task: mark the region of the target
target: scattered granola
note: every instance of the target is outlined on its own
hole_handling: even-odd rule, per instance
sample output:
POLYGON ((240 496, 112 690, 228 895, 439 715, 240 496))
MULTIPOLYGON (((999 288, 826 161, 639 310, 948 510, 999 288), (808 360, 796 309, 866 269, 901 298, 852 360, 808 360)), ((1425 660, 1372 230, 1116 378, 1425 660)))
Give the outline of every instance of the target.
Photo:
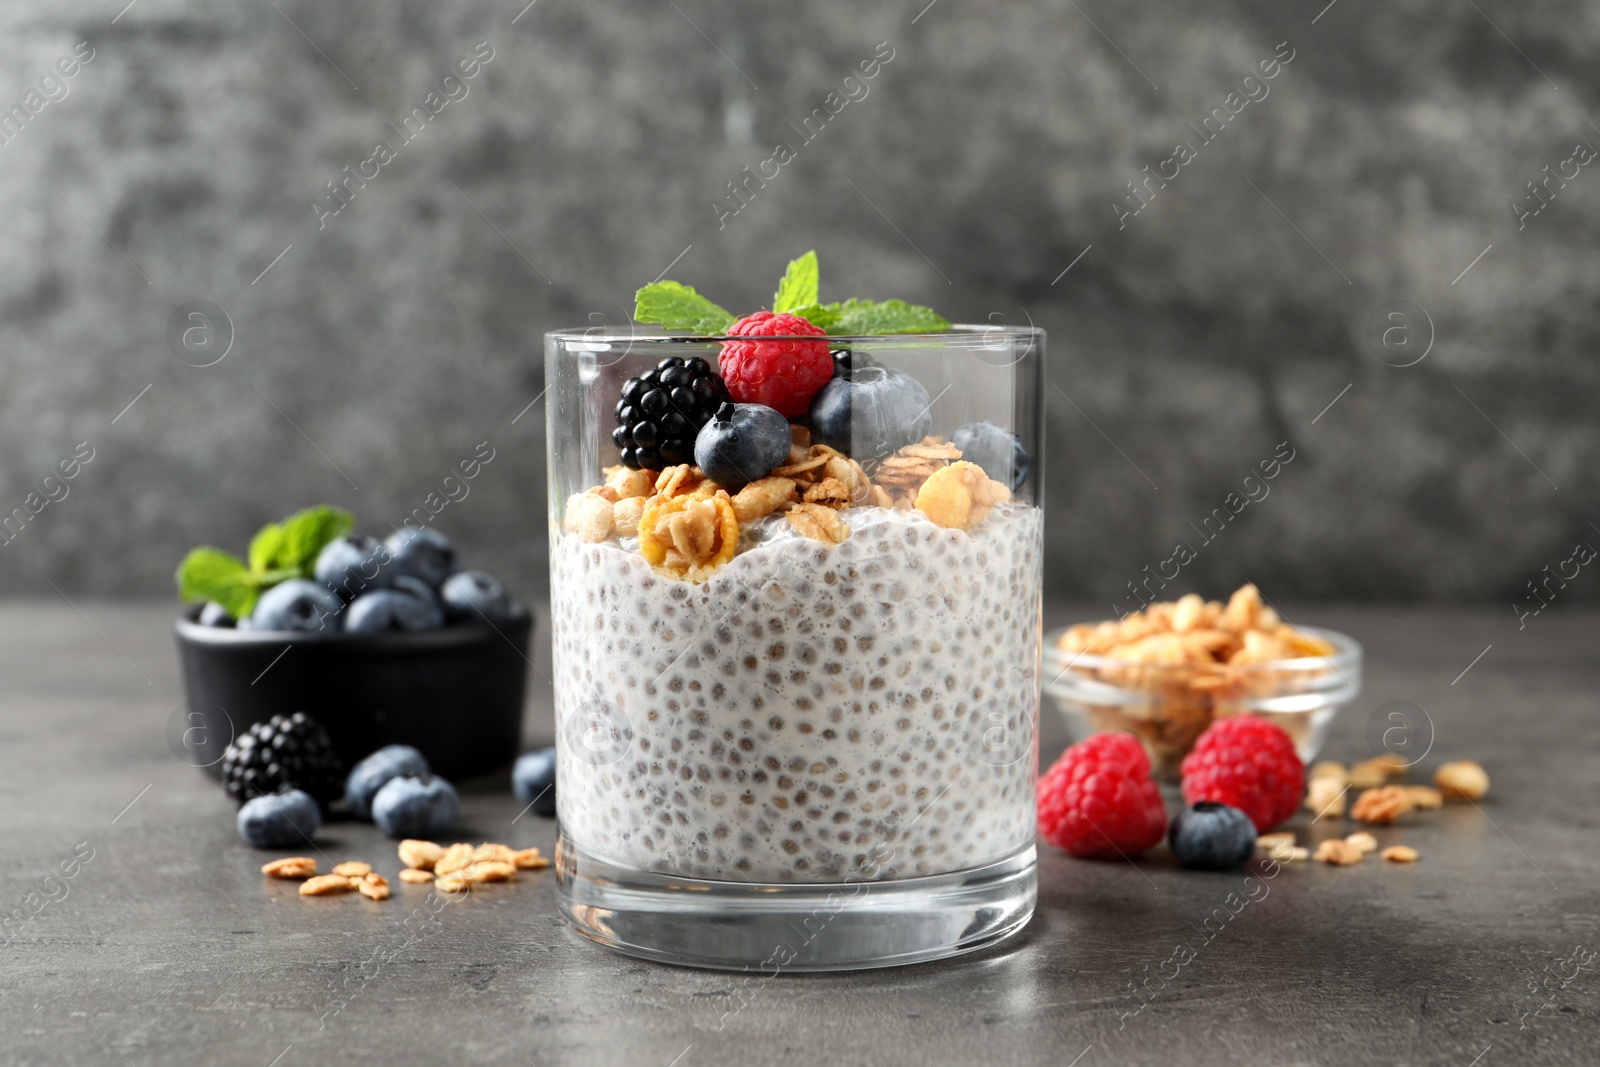
POLYGON ((261 867, 261 872, 271 877, 288 880, 306 879, 317 874, 317 860, 307 857, 288 857, 269 862, 261 867))
POLYGON ((1410 801, 1405 788, 1398 786, 1384 786, 1364 790, 1351 807, 1350 816, 1358 821, 1376 825, 1392 824, 1401 815, 1410 809, 1410 801))
POLYGON ((540 869, 550 866, 550 861, 542 856, 540 849, 534 847, 512 853, 512 861, 518 869, 540 869))
POLYGON ((441 876, 459 871, 471 864, 474 850, 472 845, 464 843, 456 843, 447 848, 434 864, 433 869, 436 876, 441 876))
POLYGON ((404 839, 397 848, 400 861, 408 867, 426 871, 432 870, 437 862, 446 854, 446 850, 434 842, 414 839, 404 839))
POLYGON ((1314 855, 1315 860, 1338 866, 1352 866, 1360 863, 1366 854, 1361 849, 1341 839, 1327 839, 1320 843, 1314 855))
POLYGON ((1411 808, 1418 810, 1435 810, 1441 807, 1443 803, 1443 795, 1440 790, 1428 786, 1418 785, 1404 786, 1411 808))
POLYGON ((357 880, 346 876, 335 874, 314 876, 302 883, 298 892, 303 896, 316 896, 343 893, 355 890, 358 884, 357 880))
POLYGON ((517 869, 513 863, 496 860, 484 860, 473 864, 461 872, 469 882, 476 884, 494 881, 505 881, 514 878, 517 869))
POLYGON ((401 881, 413 884, 423 884, 433 881, 435 875, 430 871, 421 869, 407 868, 400 871, 399 876, 401 881))
POLYGON ((1463 800, 1476 800, 1487 794, 1489 787, 1489 779, 1482 767, 1474 761, 1463 760, 1446 763, 1436 771, 1435 780, 1444 800, 1452 801, 1463 800))
POLYGON ((1348 787, 1335 777, 1314 777, 1310 780, 1304 802, 1304 807, 1314 813, 1313 821, 1325 818, 1339 818, 1344 816, 1346 809, 1346 795, 1348 787))
POLYGON ((375 901, 379 901, 390 898, 391 892, 387 880, 380 875, 374 874, 369 874, 360 881, 357 887, 361 894, 375 901))
POLYGON ((364 862, 354 861, 346 861, 335 866, 332 873, 348 877, 359 878, 369 875, 372 869, 370 865, 364 862))
POLYGON ((1344 839, 1347 844, 1359 849, 1363 855, 1371 853, 1378 849, 1377 839, 1372 835, 1364 831, 1359 831, 1349 835, 1344 839))
POLYGON ((1387 861, 1399 863, 1408 863, 1415 862, 1418 858, 1418 851, 1412 847, 1400 845, 1401 846, 1391 846, 1382 850, 1381 858, 1387 861))

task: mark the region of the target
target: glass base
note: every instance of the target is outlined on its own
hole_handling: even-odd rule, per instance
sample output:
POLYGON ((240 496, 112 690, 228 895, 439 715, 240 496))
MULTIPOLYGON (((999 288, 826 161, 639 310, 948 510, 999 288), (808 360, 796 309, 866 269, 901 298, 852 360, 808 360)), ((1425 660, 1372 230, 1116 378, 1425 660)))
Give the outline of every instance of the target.
POLYGON ((619 952, 660 962, 701 968, 758 971, 764 975, 887 967, 935 960, 987 947, 1022 929, 1033 914, 1037 899, 1035 847, 1030 844, 998 862, 949 874, 898 880, 807 884, 731 882, 675 878, 618 867, 581 852, 563 834, 557 844, 556 863, 562 915, 583 935, 619 952))

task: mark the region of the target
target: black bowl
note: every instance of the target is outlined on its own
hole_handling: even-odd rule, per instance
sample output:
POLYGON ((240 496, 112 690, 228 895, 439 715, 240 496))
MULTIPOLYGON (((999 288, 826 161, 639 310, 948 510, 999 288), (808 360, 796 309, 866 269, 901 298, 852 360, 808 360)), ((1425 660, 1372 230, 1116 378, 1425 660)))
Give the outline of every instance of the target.
POLYGON ((199 626, 197 604, 181 614, 174 627, 187 698, 184 716, 175 717, 172 743, 181 758, 220 778, 222 754, 231 739, 275 714, 305 711, 326 726, 336 751, 347 767, 386 744, 408 744, 422 751, 434 772, 448 779, 466 778, 504 768, 515 759, 519 747, 532 617, 525 609, 508 623, 463 623, 428 631, 368 634, 261 631, 199 626))

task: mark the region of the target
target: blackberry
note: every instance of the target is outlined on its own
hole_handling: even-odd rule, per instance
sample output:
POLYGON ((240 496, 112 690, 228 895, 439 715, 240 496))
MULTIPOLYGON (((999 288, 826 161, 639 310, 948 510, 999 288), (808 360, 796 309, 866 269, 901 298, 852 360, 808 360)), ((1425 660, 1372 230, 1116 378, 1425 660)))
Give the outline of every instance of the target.
POLYGON ((621 453, 621 463, 632 469, 658 470, 675 465, 694 462, 694 446, 697 433, 722 404, 731 400, 725 383, 703 358, 668 357, 647 373, 624 383, 615 412, 618 424, 611 437, 621 453))
POLYGON ((276 715, 266 722, 256 723, 229 745, 222 758, 222 783, 227 794, 240 804, 259 796, 276 794, 289 789, 302 789, 324 806, 343 794, 344 768, 334 752, 328 733, 319 722, 302 711, 288 716, 276 715))

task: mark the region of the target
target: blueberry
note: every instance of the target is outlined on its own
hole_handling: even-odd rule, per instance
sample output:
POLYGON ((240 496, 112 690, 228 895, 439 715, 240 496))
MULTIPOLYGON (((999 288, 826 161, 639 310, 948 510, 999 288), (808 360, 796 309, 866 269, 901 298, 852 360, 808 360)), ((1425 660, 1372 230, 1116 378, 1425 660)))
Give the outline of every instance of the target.
POLYGON ((1247 861, 1255 853, 1257 833, 1251 818, 1238 808, 1211 801, 1201 801, 1174 816, 1169 829, 1168 842, 1173 853, 1187 867, 1210 870, 1224 870, 1235 869, 1247 861))
POLYGON ((221 605, 215 602, 207 602, 202 609, 198 617, 198 624, 207 627, 230 628, 235 626, 235 620, 221 605))
POLYGON ((419 777, 428 775, 430 771, 427 761, 417 749, 404 745, 390 745, 379 749, 362 760, 351 770, 345 785, 345 803, 351 813, 362 819, 371 819, 373 799, 380 789, 392 779, 403 776, 419 777))
POLYGON ((408 593, 435 607, 440 612, 441 624, 443 619, 443 606, 437 588, 418 578, 404 574, 392 578, 392 587, 396 592, 408 593))
POLYGON ((990 422, 985 421, 967 424, 957 429, 952 436, 952 444, 963 452, 963 459, 977 464, 989 477, 1006 485, 1014 491, 1021 487, 1030 472, 1030 460, 1019 435, 1010 432, 990 422))
POLYGON ((857 366, 848 377, 834 378, 824 385, 812 401, 810 416, 813 441, 830 446, 858 460, 882 458, 927 435, 932 428, 931 401, 921 382, 901 370, 874 366, 857 366))
POLYGON ((531 806, 536 815, 551 816, 556 815, 556 751, 553 747, 527 752, 519 757, 514 766, 512 777, 513 792, 520 803, 531 806))
POLYGON ((371 807, 373 820, 390 838, 431 838, 446 831, 453 825, 459 809, 459 798, 455 789, 444 779, 429 775, 395 777, 383 785, 374 796, 371 807))
POLYGON ((442 626, 444 620, 442 610, 430 597, 426 599, 411 592, 394 589, 379 589, 359 595, 346 610, 343 627, 347 632, 364 633, 411 631, 433 629, 442 626))
POLYGON ((304 579, 290 579, 272 587, 260 596, 251 617, 252 630, 320 631, 337 629, 336 615, 344 608, 341 600, 321 584, 304 579))
POLYGON ((494 623, 506 621, 516 613, 514 604, 504 586, 492 576, 480 571, 461 571, 449 577, 441 589, 440 594, 446 617, 452 621, 475 621, 485 618, 494 623))
POLYGON ((283 848, 303 846, 321 826, 321 815, 316 801, 306 791, 290 790, 282 793, 256 797, 246 802, 237 813, 236 825, 241 836, 248 844, 258 848, 283 848))
POLYGON ((389 575, 382 568, 392 559, 389 548, 373 537, 352 535, 331 542, 322 549, 315 563, 314 572, 315 580, 348 601, 369 589, 386 587, 389 575))
POLYGON ((695 440, 694 460, 709 478, 734 494, 750 482, 764 477, 787 460, 792 440, 792 433, 787 419, 777 411, 764 405, 724 403, 700 430, 695 440))
POLYGON ((407 575, 421 580, 436 590, 457 568, 455 548, 446 536, 434 529, 404 527, 386 539, 384 543, 392 559, 386 566, 386 572, 396 575, 407 575))

